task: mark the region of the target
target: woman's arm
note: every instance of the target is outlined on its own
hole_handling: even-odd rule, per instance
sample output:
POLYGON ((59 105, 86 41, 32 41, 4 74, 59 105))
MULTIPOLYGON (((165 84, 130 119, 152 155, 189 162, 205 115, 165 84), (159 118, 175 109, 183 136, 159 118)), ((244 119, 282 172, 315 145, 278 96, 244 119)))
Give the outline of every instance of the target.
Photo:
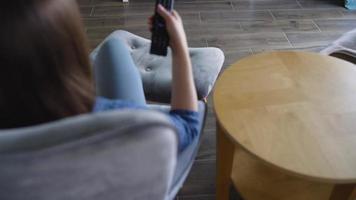
POLYGON ((172 89, 171 104, 172 110, 182 109, 183 110, 197 111, 198 109, 197 97, 196 90, 193 77, 191 61, 189 55, 187 41, 182 22, 181 18, 176 11, 170 12, 166 10, 163 6, 159 5, 157 10, 160 15, 164 18, 166 24, 166 28, 170 38, 170 46, 172 50, 172 58, 173 62, 172 73, 172 89))

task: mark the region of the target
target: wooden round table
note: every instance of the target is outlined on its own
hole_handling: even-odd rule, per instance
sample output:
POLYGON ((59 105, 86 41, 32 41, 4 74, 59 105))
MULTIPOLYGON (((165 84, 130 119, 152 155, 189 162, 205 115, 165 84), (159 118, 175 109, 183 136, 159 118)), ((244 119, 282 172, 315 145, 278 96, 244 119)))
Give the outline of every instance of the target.
POLYGON ((356 199, 354 196, 356 183, 356 66, 343 60, 314 53, 298 52, 269 52, 248 57, 237 62, 224 71, 217 82, 213 98, 215 111, 217 118, 217 199, 221 200, 228 199, 228 189, 232 179, 235 186, 242 196, 247 200, 287 199, 291 200, 356 199))

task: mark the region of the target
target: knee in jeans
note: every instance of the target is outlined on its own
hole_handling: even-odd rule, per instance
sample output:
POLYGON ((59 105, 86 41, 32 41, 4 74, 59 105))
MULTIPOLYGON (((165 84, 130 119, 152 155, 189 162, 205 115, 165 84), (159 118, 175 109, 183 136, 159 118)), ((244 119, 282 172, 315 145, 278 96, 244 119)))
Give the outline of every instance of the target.
POLYGON ((120 49, 126 49, 128 48, 126 44, 122 39, 114 37, 111 37, 107 39, 102 46, 101 49, 108 50, 111 52, 114 52, 120 49))

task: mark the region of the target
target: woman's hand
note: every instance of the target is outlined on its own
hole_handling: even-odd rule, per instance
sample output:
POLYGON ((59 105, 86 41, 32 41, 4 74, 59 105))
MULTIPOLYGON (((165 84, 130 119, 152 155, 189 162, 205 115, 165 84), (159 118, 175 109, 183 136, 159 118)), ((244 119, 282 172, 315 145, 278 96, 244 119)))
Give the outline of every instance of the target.
MULTIPOLYGON (((187 50, 187 41, 185 32, 183 27, 182 20, 179 14, 174 10, 171 12, 167 10, 161 5, 159 4, 157 8, 157 11, 160 16, 162 16, 165 21, 166 27, 166 29, 170 38, 170 44, 169 44, 172 49, 173 53, 174 52, 182 50, 187 50)), ((149 18, 149 22, 148 22, 150 30, 152 30, 153 22, 153 16, 149 18)))

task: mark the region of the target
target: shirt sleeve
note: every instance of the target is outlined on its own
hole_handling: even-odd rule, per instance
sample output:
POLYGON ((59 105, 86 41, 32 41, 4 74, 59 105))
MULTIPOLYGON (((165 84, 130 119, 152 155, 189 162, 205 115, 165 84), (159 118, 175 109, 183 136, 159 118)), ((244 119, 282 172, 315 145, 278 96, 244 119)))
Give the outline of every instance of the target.
MULTIPOLYGON (((199 113, 194 111, 185 110, 179 109, 175 109, 177 110, 172 110, 168 112, 162 112, 167 115, 177 130, 178 137, 179 141, 178 146, 179 144, 179 152, 183 151, 186 148, 190 145, 199 134, 200 129, 199 128, 200 126, 199 113)), ((121 100, 114 100, 101 97, 97 97, 95 104, 93 108, 93 112, 99 112, 108 111, 116 109, 123 109, 127 108, 134 109, 150 109, 147 107, 138 105, 132 102, 121 100)))
POLYGON ((199 117, 199 113, 194 111, 184 110, 172 110, 169 112, 169 116, 172 121, 177 129, 179 141, 179 153, 189 146, 199 134, 199 128, 200 124, 199 117))

